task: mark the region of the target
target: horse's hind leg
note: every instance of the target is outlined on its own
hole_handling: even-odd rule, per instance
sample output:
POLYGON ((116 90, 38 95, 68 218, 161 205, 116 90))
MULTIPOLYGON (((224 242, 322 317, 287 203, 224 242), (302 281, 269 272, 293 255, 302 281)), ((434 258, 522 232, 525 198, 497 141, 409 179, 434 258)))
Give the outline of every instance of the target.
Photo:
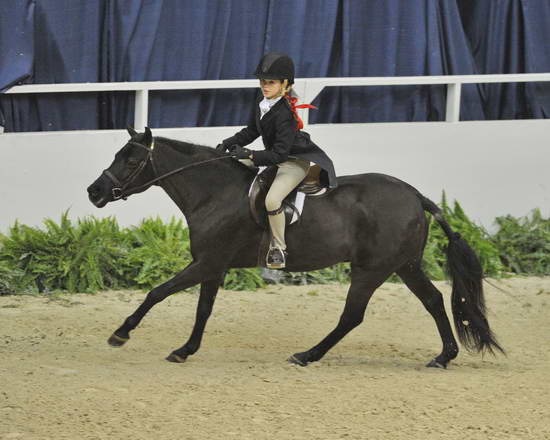
POLYGON ((344 310, 335 329, 328 334, 321 342, 307 351, 292 355, 288 360, 289 362, 304 366, 311 362, 318 361, 349 332, 363 321, 367 305, 375 290, 387 279, 390 274, 385 271, 383 273, 379 272, 365 270, 352 265, 352 270, 351 283, 346 300, 344 310))
POLYGON ((437 289, 421 269, 418 263, 406 265, 397 271, 397 273, 410 290, 418 297, 424 306, 434 319, 436 323, 443 345, 442 353, 427 364, 428 367, 433 367, 446 368, 449 361, 457 357, 458 351, 458 346, 453 334, 449 320, 445 311, 443 299, 441 292, 437 289))

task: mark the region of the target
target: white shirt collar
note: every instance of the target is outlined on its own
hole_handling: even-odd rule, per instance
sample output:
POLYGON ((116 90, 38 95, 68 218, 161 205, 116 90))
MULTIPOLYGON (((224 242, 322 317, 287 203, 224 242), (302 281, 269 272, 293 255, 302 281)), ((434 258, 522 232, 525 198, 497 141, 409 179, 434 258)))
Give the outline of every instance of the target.
POLYGON ((279 100, 283 97, 281 96, 280 96, 276 98, 269 99, 265 97, 264 98, 259 104, 260 112, 260 120, 279 100))

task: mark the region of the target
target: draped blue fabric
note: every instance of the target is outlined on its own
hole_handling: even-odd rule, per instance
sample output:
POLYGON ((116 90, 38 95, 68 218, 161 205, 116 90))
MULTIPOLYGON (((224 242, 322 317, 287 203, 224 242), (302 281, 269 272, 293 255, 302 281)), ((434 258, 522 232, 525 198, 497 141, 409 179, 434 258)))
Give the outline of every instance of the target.
MULTIPOLYGON (((472 52, 480 73, 523 73, 550 72, 550 0, 508 0, 488 1, 462 0, 459 4, 465 31, 471 43, 472 52)), ((503 84, 487 84, 483 86, 485 96, 484 105, 487 119, 550 118, 550 83, 505 83, 503 84)))
MULTIPOLYGON (((34 0, 27 0, 15 2, 0 2, 0 93, 15 84, 19 84, 27 82, 32 74, 34 46, 34 0)), ((10 123, 14 118, 19 126, 20 113, 10 109, 10 123)), ((4 113, 0 105, 0 125, 6 125, 4 113)))
MULTIPOLYGON (((265 52, 276 51, 287 52, 296 62, 296 77, 315 77, 340 76, 342 46, 341 1, 335 0, 329 0, 321 3, 314 0, 298 2, 290 0, 282 0, 277 2, 271 2, 269 13, 268 28, 266 34, 265 52)), ((317 99, 315 103, 320 109, 310 111, 310 123, 323 122, 322 116, 332 108, 336 108, 338 102, 330 97, 319 103, 317 99)))
POLYGON ((26 0, 15 2, 0 2, 0 92, 15 84, 24 82, 31 76, 34 52, 33 42, 34 14, 35 5, 33 0, 26 0))
MULTIPOLYGON (((550 0, 323 0, 136 0, 12 0, 0 2, 0 91, 21 83, 148 81, 255 78, 252 74, 262 54, 269 51, 285 51, 296 61, 296 77, 435 75, 550 71, 550 0)), ((121 128, 133 121, 134 94, 129 92, 23 95, 0 95, 0 111, 4 114, 6 131, 19 131, 121 128)), ((310 123, 346 122, 419 121, 443 120, 445 114, 446 90, 444 86, 328 87, 314 102, 320 109, 310 111, 310 123)), ((251 118, 256 89, 151 92, 149 104, 149 126, 154 127, 180 127, 245 124, 251 118)), ((548 83, 465 85, 462 90, 461 119, 545 118, 550 116, 550 91, 548 83)))
MULTIPOLYGON (((21 1, 8 2, 13 5, 21 5, 11 13, 19 12, 27 17, 27 31, 24 37, 30 39, 30 44, 34 43, 34 54, 31 61, 32 66, 23 82, 36 84, 47 83, 100 82, 101 40, 105 1, 99 0, 93 2, 68 0, 37 0, 33 2, 26 2, 26 11, 16 11, 22 7, 21 1)), ((97 94, 66 93, 62 94, 13 95, 1 101, 6 120, 6 131, 93 129, 99 127, 99 104, 97 94)), ((1 53, 0 60, 10 64, 12 58, 1 53)), ((14 76, 11 83, 21 82, 14 76)), ((0 82, 0 88, 6 85, 0 82)))
MULTIPOLYGON (((344 0, 342 4, 342 29, 341 56, 337 63, 336 76, 401 76, 467 74, 475 73, 475 68, 461 24, 459 12, 455 2, 444 2, 428 0, 419 0, 412 2, 401 2, 382 0, 371 0, 367 2, 344 0)), ((446 88, 442 86, 393 86, 389 87, 358 87, 327 91, 325 99, 319 98, 319 119, 312 118, 312 122, 367 122, 443 120, 445 115, 446 88)), ((483 119, 481 100, 476 88, 469 87, 464 89, 463 119, 483 119)))
MULTIPOLYGON (((258 60, 262 55, 268 3, 256 1, 188 0, 184 2, 177 0, 148 1, 144 0, 123 0, 110 3, 109 14, 109 47, 107 76, 104 81, 149 81, 172 80, 231 79, 250 78, 258 60)), ((250 118, 252 110, 251 104, 257 91, 228 90, 224 91, 174 91, 153 93, 150 100, 150 124, 154 127, 202 126, 209 125, 239 125, 250 118)), ((132 121, 133 98, 128 96, 121 99, 113 99, 112 108, 113 126, 132 121)))

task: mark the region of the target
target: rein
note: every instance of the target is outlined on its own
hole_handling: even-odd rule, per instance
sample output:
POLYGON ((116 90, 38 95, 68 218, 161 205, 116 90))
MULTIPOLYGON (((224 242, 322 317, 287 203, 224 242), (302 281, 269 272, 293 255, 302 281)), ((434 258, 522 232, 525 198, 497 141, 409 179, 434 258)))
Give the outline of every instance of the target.
POLYGON ((130 175, 125 183, 121 183, 109 170, 104 170, 103 173, 116 185, 112 190, 112 195, 114 200, 118 200, 120 199, 127 200, 127 196, 131 193, 147 187, 159 181, 189 168, 223 159, 232 158, 230 155, 214 158, 192 163, 175 169, 154 178, 141 185, 130 188, 128 188, 135 179, 143 170, 150 160, 152 164, 152 155, 154 146, 154 142, 150 148, 136 142, 128 142, 131 144, 145 149, 148 151, 148 155, 130 175))

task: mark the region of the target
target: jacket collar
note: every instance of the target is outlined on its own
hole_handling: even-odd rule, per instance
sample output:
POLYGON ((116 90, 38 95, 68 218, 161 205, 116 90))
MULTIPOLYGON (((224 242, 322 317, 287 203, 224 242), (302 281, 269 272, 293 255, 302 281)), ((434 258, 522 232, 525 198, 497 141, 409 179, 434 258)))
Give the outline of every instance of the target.
MULTIPOLYGON (((274 104, 271 108, 269 112, 267 112, 260 120, 260 110, 258 105, 256 108, 256 114, 255 112, 256 120, 256 124, 259 132, 262 134, 262 126, 265 127, 274 116, 282 107, 282 106, 287 105, 287 101, 284 97, 274 104)), ((263 98, 257 101, 259 105, 259 103, 263 98)))

